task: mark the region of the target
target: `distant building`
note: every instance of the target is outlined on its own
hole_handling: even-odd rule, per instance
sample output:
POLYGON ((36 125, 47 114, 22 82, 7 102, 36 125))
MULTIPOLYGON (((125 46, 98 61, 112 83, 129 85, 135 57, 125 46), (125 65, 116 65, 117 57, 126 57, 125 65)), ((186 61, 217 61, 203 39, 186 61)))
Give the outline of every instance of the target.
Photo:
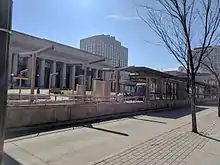
MULTIPOLYGON (((212 85, 216 85, 217 83, 215 77, 210 73, 197 73, 196 76, 196 80, 197 82, 201 82, 212 85)), ((164 72, 174 76, 185 78, 187 78, 187 74, 185 70, 186 69, 181 68, 177 68, 179 69, 177 70, 166 71, 164 72)))
POLYGON ((90 37, 80 40, 80 49, 83 50, 87 51, 91 53, 95 54, 111 59, 113 67, 114 66, 128 66, 128 48, 125 47, 121 45, 121 42, 117 41, 115 38, 115 37, 108 35, 98 35, 90 37))
MULTIPOLYGON (((211 66, 214 67, 215 71, 219 72, 220 74, 220 46, 217 46, 213 47, 208 48, 207 52, 209 52, 209 53, 209 55, 207 57, 203 58, 203 62, 209 65, 213 65, 211 66), (210 52, 208 51, 212 51, 210 52)), ((198 72, 203 73, 210 73, 209 69, 208 71, 207 68, 205 66, 201 64, 200 68, 199 68, 198 72)), ((201 48, 195 48, 194 51, 194 53, 197 53, 193 56, 199 56, 199 51, 200 53, 201 48)), ((196 57, 195 59, 197 59, 196 57)))

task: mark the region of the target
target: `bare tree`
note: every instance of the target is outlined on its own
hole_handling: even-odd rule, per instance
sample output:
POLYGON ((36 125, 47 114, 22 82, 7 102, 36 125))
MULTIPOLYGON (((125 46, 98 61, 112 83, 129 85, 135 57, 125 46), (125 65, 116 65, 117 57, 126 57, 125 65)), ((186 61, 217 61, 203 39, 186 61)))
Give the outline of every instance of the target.
POLYGON ((207 52, 209 55, 202 59, 201 64, 203 67, 205 69, 213 75, 216 81, 218 88, 218 115, 220 118, 220 69, 216 64, 216 59, 212 57, 215 57, 213 56, 212 55, 212 51, 214 54, 216 50, 215 47, 214 48, 210 48, 208 52, 207 52))
POLYGON ((189 80, 189 85, 191 89, 190 98, 192 117, 192 131, 197 133, 196 110, 196 104, 195 106, 196 96, 195 77, 197 72, 201 65, 201 61, 205 55, 209 46, 215 44, 217 40, 219 35, 218 33, 220 21, 220 4, 219 0, 155 0, 155 3, 153 7, 148 5, 143 4, 138 6, 137 11, 140 18, 158 35, 159 39, 163 41, 164 45, 169 51, 176 59, 185 69, 187 73, 189 80), (199 47, 199 53, 194 53, 194 48, 199 47))

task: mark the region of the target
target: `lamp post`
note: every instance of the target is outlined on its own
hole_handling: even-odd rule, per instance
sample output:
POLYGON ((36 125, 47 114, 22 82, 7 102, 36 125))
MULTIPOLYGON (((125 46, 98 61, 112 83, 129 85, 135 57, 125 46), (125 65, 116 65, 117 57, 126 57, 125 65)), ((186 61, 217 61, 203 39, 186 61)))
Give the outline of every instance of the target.
POLYGON ((51 73, 49 76, 49 95, 50 93, 51 85, 52 77, 58 75, 58 72, 54 73, 51 73))
POLYGON ((3 164, 3 156, 4 154, 3 149, 4 145, 5 129, 6 110, 7 100, 8 80, 8 67, 9 47, 10 39, 12 16, 12 0, 0 0, 0 60, 0 82, 1 80, 0 87, 0 164, 3 164))
POLYGON ((10 87, 12 90, 13 86, 13 79, 15 75, 16 74, 12 73, 11 73, 10 77, 11 75, 10 82, 10 87))

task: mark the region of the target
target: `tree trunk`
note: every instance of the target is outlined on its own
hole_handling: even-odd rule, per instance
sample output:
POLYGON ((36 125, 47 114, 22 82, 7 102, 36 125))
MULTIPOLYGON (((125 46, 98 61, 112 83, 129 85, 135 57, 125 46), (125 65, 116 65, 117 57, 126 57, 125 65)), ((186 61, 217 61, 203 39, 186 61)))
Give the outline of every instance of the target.
POLYGON ((192 123, 192 132, 197 133, 198 131, 197 132, 197 127, 196 112, 196 89, 195 80, 195 76, 192 76, 191 83, 192 92, 191 95, 191 107, 192 123))
POLYGON ((218 117, 220 117, 220 86, 219 84, 218 91, 218 117))

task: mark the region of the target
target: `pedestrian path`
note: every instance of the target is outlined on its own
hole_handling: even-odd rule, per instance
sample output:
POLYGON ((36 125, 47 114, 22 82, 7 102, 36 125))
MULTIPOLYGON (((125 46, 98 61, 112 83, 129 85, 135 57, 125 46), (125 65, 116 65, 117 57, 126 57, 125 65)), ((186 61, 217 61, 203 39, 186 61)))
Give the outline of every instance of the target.
MULTIPOLYGON (((219 154, 215 156, 219 159, 214 161, 220 164, 220 140, 220 133, 219 138, 215 136, 220 132, 220 119, 217 117, 216 112, 208 115, 198 120, 199 134, 191 133, 191 124, 187 124, 160 135, 144 142, 124 150, 116 154, 115 154, 96 162, 90 164, 95 165, 108 165, 112 164, 117 165, 174 165, 185 165, 192 164, 198 157, 198 153, 202 152, 205 145, 207 149, 207 147, 213 140, 218 141, 219 148, 215 151, 219 154), (197 157, 193 158, 197 153, 197 157)), ((212 165, 212 157, 207 165, 212 165)), ((202 159, 207 159, 204 157, 200 157, 200 162, 203 162, 202 159)), ((209 150, 213 150, 209 146, 209 150)))

